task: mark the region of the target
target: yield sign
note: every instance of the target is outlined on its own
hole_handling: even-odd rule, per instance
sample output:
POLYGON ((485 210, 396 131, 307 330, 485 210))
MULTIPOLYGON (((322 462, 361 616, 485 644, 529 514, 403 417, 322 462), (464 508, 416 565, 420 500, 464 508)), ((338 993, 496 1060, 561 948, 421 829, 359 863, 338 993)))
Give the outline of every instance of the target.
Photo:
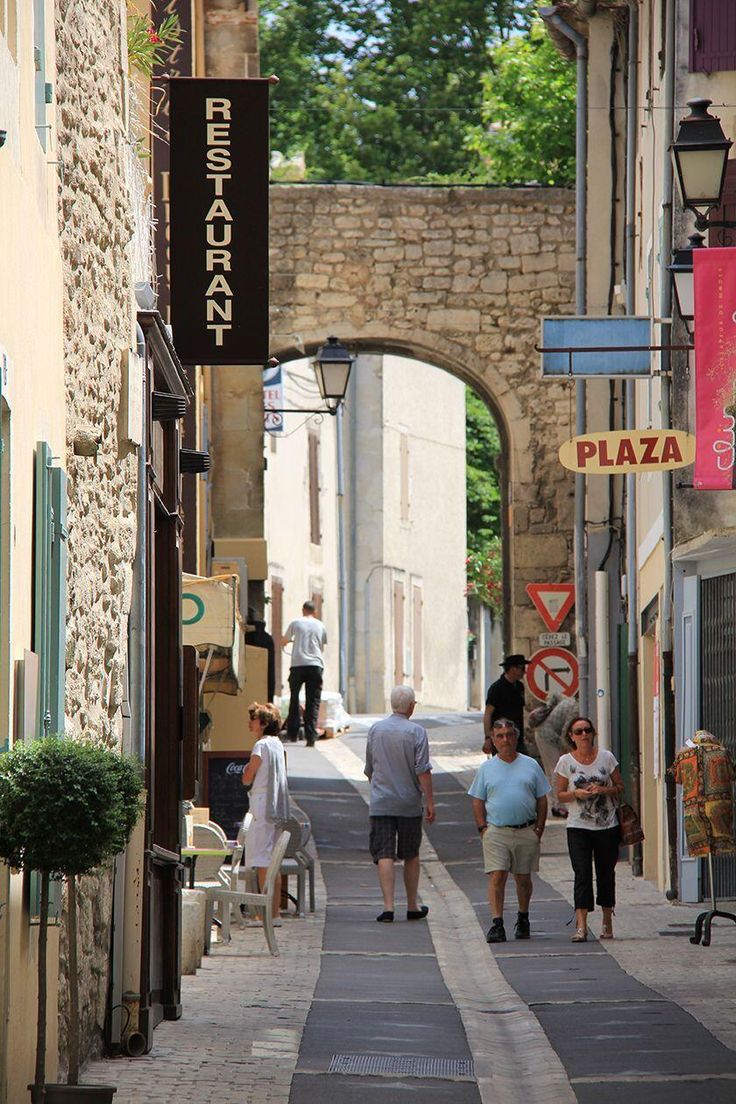
POLYGON ((526 590, 534 605, 549 631, 554 633, 558 630, 573 607, 575 602, 575 587, 573 583, 548 584, 544 583, 530 584, 526 585, 526 590))

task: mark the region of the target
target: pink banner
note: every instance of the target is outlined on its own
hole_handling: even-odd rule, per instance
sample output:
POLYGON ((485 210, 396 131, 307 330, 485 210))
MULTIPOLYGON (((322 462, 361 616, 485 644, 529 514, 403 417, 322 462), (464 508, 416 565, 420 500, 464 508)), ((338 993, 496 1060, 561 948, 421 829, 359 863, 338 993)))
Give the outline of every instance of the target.
POLYGON ((708 248, 693 251, 694 271, 695 321, 696 454, 693 484, 695 488, 730 490, 734 486, 735 426, 736 400, 734 389, 736 382, 736 248, 708 248))

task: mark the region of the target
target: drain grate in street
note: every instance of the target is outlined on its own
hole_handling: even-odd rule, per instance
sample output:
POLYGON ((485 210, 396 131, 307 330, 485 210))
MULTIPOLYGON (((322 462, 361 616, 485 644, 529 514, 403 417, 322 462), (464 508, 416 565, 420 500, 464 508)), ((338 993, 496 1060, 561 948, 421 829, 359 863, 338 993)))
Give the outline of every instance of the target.
POLYGON ((327 1072, 332 1073, 371 1076, 391 1076, 461 1080, 474 1080, 474 1068, 472 1059, 460 1059, 412 1056, 337 1054, 333 1056, 327 1072))

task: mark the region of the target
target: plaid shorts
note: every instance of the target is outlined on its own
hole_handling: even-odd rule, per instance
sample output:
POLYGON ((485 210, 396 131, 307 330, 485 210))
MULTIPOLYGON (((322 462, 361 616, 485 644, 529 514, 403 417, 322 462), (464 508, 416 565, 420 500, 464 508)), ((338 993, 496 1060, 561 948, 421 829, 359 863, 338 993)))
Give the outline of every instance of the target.
POLYGON ((385 858, 396 860, 412 859, 418 856, 422 837, 422 817, 370 816, 370 829, 369 848, 374 863, 385 858))

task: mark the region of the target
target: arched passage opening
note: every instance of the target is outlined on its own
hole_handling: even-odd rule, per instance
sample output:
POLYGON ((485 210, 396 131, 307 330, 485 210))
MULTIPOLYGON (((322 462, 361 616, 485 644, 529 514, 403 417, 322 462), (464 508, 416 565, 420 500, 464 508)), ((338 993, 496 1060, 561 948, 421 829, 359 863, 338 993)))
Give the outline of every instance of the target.
MULTIPOLYGON (((265 491, 266 533, 269 557, 270 628, 276 638, 307 597, 313 599, 328 629, 325 688, 337 687, 338 597, 341 584, 347 592, 346 642, 349 710, 362 713, 383 712, 394 684, 410 681, 425 708, 462 709, 481 706, 493 660, 497 665, 503 646, 503 609, 512 606, 508 571, 496 575, 506 601, 489 603, 479 587, 469 602, 467 550, 481 548, 468 534, 466 425, 468 417, 468 388, 460 373, 372 344, 360 346, 345 405, 342 459, 338 458, 335 420, 328 415, 288 414, 281 429, 267 433, 265 491), (345 580, 339 579, 337 488, 337 467, 342 461, 344 474, 345 580)), ((507 429, 495 421, 485 397, 474 405, 474 425, 480 416, 497 443, 480 462, 496 466, 497 502, 489 514, 492 533, 504 550, 508 548, 507 429)), ((282 349, 286 407, 318 407, 320 403, 309 361, 282 349)), ((286 683, 286 669, 277 672, 277 687, 286 683)))

